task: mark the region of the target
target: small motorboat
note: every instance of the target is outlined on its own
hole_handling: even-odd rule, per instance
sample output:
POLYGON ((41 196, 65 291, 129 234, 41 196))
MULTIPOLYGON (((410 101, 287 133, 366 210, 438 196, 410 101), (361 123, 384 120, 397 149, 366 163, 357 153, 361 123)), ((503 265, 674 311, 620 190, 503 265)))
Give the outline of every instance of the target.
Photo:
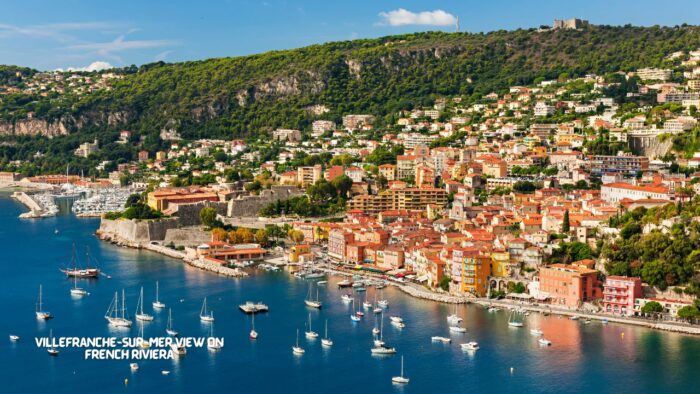
POLYGON ((357 322, 361 321, 361 317, 355 314, 352 314, 350 317, 353 322, 357 322))
POLYGON ((140 368, 139 367, 138 363, 130 363, 130 368, 132 371, 136 371, 140 368))
POLYGON ((401 317, 397 316, 391 316, 390 318, 391 322, 395 322, 399 323, 404 321, 403 320, 401 317))
POLYGON ((450 326, 449 329, 451 332, 460 333, 464 333, 467 331, 466 328, 459 326, 450 326))
POLYGON ((383 309, 379 307, 375 308, 374 307, 373 313, 375 314, 379 314, 383 312, 383 309))
POLYGON ((460 347, 461 345, 462 350, 471 351, 475 351, 479 349, 480 348, 478 343, 473 341, 470 342, 461 344, 460 347))
POLYGON ((9 337, 11 341, 15 342, 19 340, 20 338, 19 336, 15 335, 10 335, 9 337))
POLYGON ((170 373, 170 371, 168 370, 162 370, 161 373, 163 375, 169 375, 170 373))
POLYGON ((574 320, 579 320, 579 316, 574 316, 576 315, 572 316, 571 315, 570 320, 576 321, 574 320))
POLYGON ((530 331, 531 335, 536 336, 541 336, 543 335, 543 331, 539 329, 531 329, 530 331))
POLYGON ((388 300, 380 300, 376 302, 380 307, 384 308, 388 307, 388 300))
POLYGON ((391 324, 396 327, 402 329, 406 327, 405 323, 402 321, 392 321, 391 324))
POLYGON ((349 303, 353 301, 353 297, 347 294, 345 294, 341 296, 341 300, 346 303, 349 303))
POLYGON ((539 344, 543 346, 551 346, 552 344, 552 342, 544 338, 540 338, 538 341, 539 344))
POLYGON ((444 337, 440 336, 433 336, 432 338, 431 336, 431 341, 434 342, 451 343, 451 338, 444 337))
POLYGON ((394 354, 396 353, 396 349, 392 347, 389 347, 384 344, 380 346, 376 346, 371 349, 371 353, 375 355, 387 355, 394 354))
POLYGON ((380 333, 380 329, 378 327, 374 327, 372 330, 372 332, 374 335, 378 335, 380 333))

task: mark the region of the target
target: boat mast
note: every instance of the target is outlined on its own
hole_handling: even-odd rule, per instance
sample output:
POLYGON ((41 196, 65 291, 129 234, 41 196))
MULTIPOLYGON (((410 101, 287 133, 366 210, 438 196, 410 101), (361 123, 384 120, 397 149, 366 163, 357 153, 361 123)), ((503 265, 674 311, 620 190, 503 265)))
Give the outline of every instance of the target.
POLYGON ((122 290, 122 318, 124 321, 125 317, 125 299, 124 290, 122 290))
POLYGON ((40 283, 39 294, 38 303, 37 307, 38 307, 37 311, 42 311, 42 286, 40 283))

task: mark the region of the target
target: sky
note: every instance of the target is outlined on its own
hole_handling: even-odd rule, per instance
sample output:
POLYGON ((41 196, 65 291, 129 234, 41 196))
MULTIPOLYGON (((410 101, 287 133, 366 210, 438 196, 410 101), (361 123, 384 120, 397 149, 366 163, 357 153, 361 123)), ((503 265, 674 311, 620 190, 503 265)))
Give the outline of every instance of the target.
POLYGON ((551 25, 553 19, 578 18, 587 19, 594 24, 623 25, 661 25, 700 24, 700 0, 677 0, 662 4, 655 0, 597 0, 575 1, 549 0, 457 0, 451 1, 385 0, 203 0, 195 1, 173 0, 25 0, 19 1, 5 0, 0 8, 0 64, 13 64, 45 70, 117 67, 161 61, 171 62, 253 54, 271 50, 295 48, 312 44, 432 30, 453 31, 458 17, 461 31, 480 32, 551 25))

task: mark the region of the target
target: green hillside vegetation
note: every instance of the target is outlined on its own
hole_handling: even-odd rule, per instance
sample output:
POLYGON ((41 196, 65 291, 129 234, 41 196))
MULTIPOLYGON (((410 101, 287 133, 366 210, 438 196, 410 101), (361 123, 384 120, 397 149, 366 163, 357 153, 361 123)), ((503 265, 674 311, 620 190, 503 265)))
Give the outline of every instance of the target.
POLYGON ((3 98, 0 104, 0 118, 8 120, 22 118, 31 107, 43 119, 82 119, 80 130, 72 122, 72 135, 48 140, 38 137, 3 137, 0 146, 0 166, 5 167, 10 160, 28 160, 38 151, 48 154, 35 160, 24 172, 61 172, 69 161, 73 168, 93 171, 90 167, 102 160, 133 161, 135 149, 145 148, 152 153, 166 144, 157 137, 162 127, 177 128, 184 139, 207 138, 252 138, 266 134, 276 127, 289 127, 308 130, 312 121, 321 118, 338 121, 346 113, 370 113, 378 116, 377 125, 393 124, 398 110, 432 104, 436 97, 461 95, 465 105, 492 91, 503 92, 509 85, 530 84, 538 80, 580 76, 590 73, 605 74, 663 65, 665 56, 675 51, 695 49, 700 46, 700 28, 692 26, 669 27, 592 26, 579 30, 538 31, 534 29, 485 33, 452 33, 432 32, 331 43, 249 56, 167 64, 156 63, 119 70, 126 77, 115 82, 113 88, 82 96, 3 98), (98 138, 103 149, 91 159, 74 158, 71 151, 80 143, 98 138), (141 147, 116 145, 117 131, 127 129, 145 138, 141 147), (112 127, 104 126, 106 114, 119 114, 126 122, 112 127), (317 116, 307 110, 312 105, 325 105, 330 112, 317 116))

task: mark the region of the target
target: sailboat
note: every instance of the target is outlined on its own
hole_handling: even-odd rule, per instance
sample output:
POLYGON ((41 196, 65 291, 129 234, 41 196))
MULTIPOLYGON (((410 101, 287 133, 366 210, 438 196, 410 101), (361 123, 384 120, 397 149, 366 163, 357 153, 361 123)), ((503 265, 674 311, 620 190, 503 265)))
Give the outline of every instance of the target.
MULTIPOLYGON (((388 307, 388 302, 387 300, 382 298, 378 302, 377 300, 377 305, 382 308, 384 308, 388 307)), ((383 290, 380 290, 381 294, 380 297, 383 297, 383 290)))
POLYGON ((251 339, 255 340, 256 338, 257 340, 258 335, 257 331, 255 329, 254 322, 254 318, 255 314, 253 313, 251 317, 251 327, 252 327, 249 335, 251 339))
POLYGON ((362 298, 361 294, 357 296, 359 296, 358 305, 357 311, 355 312, 357 316, 362 317, 364 316, 364 312, 362 311, 360 306, 360 302, 362 299, 362 298))
POLYGON ((404 377, 404 360, 402 355, 401 360, 401 375, 392 377, 392 382, 395 383, 401 384, 405 384, 409 383, 409 378, 404 377))
POLYGON ((166 333, 171 336, 178 336, 178 332, 173 329, 172 322, 172 317, 171 310, 169 307, 168 321, 166 329, 166 333))
POLYGON ((333 341, 329 338, 328 337, 328 321, 326 318, 325 327, 325 336, 322 340, 322 346, 324 346, 329 347, 333 345, 333 341))
POLYGON ((221 346, 215 339, 213 333, 213 325, 214 327, 213 321, 211 325, 210 323, 210 330, 209 337, 207 340, 207 348, 211 351, 217 351, 221 350, 221 346))
POLYGON ((463 321, 463 319, 457 315, 457 306, 455 303, 455 308, 454 313, 448 316, 447 318, 447 322, 450 324, 457 325, 463 321))
POLYGON ((89 249, 86 248, 86 264, 89 265, 85 268, 78 268, 77 265, 76 249, 74 243, 72 254, 72 259, 73 267, 61 269, 61 271, 69 277, 92 278, 98 278, 100 273, 100 269, 93 267, 89 267, 90 259, 89 249))
POLYGON ((316 339, 319 335, 318 333, 312 330, 311 325, 311 317, 310 312, 308 316, 309 318, 308 325, 308 329, 305 333, 306 338, 311 339, 316 339))
POLYGON ((518 313, 520 312, 514 310, 510 313, 508 324, 509 326, 519 328, 524 326, 523 322, 517 318, 518 313))
POLYGON ((144 325, 143 321, 139 321, 139 330, 140 346, 141 348, 146 349, 150 348, 150 346, 149 342, 144 339, 144 325))
POLYGON ((118 294, 116 291, 112 301, 105 315, 105 319, 110 323, 108 324, 118 327, 131 327, 132 321, 127 318, 125 305, 124 298, 124 290, 122 290, 122 309, 119 308, 119 303, 118 294))
POLYGON ((385 344, 383 340, 383 323, 384 319, 383 318, 383 313, 381 319, 381 324, 379 330, 379 335, 375 334, 374 342, 373 342, 375 347, 378 346, 382 346, 385 344))
POLYGON ((155 301, 152 302, 153 308, 160 309, 165 308, 166 305, 162 302, 159 299, 159 285, 157 280, 156 282, 156 297, 155 301))
POLYGON ((48 311, 44 311, 42 307, 43 306, 42 299, 42 285, 40 285, 39 290, 38 300, 36 306, 36 311, 35 311, 37 319, 45 320, 52 319, 53 315, 49 312, 48 311))
POLYGON ((143 309, 143 287, 141 287, 140 292, 139 300, 138 301, 136 310, 136 314, 135 316, 137 320, 144 321, 151 321, 154 319, 152 315, 146 314, 143 309))
POLYGON ((200 312, 200 320, 206 322, 213 322, 214 320, 213 311, 209 311, 209 313, 207 313, 207 300, 205 296, 203 303, 202 308, 200 312))
POLYGON ((80 297, 88 294, 88 293, 85 289, 77 287, 77 276, 74 276, 74 285, 70 290, 70 294, 74 296, 80 297))
POLYGON ((352 304, 352 310, 351 315, 350 317, 353 322, 358 322, 361 320, 360 316, 353 312, 355 311, 354 304, 354 299, 353 297, 352 304))
POLYGON ((299 346, 299 329, 297 329, 296 345, 292 347, 293 353, 293 354, 297 355, 301 355, 305 353, 305 350, 299 346))
POLYGON ((50 342, 51 346, 47 348, 47 353, 51 356, 57 356, 59 353, 58 348, 57 350, 54 346, 53 348, 53 339, 52 330, 50 330, 50 342))
POLYGON ((306 306, 319 309, 321 308, 322 304, 319 299, 319 295, 318 293, 319 291, 317 286, 317 291, 316 298, 315 300, 311 299, 311 284, 309 284, 309 289, 307 293, 307 297, 305 301, 306 306))

